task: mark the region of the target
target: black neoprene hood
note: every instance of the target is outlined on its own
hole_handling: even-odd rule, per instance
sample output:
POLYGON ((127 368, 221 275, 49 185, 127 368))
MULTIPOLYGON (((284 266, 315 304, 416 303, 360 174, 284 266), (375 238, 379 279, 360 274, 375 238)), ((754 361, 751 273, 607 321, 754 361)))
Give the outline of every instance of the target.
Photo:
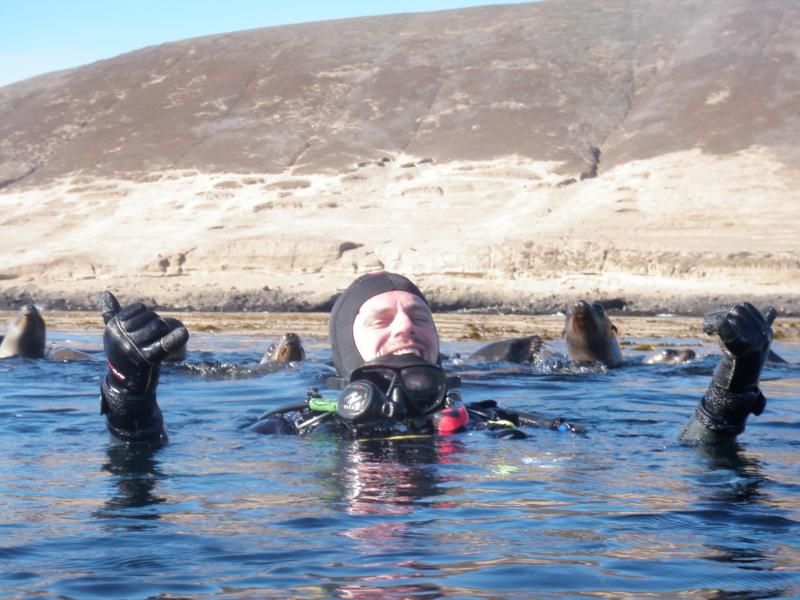
POLYGON ((329 329, 334 364, 340 377, 348 378, 353 371, 366 363, 356 347, 353 335, 353 324, 362 305, 372 297, 389 291, 405 291, 417 296, 427 304, 427 300, 415 284, 402 275, 386 272, 376 272, 360 276, 339 296, 332 308, 329 329))

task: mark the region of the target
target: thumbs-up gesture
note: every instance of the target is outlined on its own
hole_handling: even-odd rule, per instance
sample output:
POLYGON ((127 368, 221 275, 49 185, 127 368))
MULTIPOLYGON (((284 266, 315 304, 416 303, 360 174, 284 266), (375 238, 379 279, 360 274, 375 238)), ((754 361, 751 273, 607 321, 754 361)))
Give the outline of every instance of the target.
POLYGON ((185 327, 180 326, 173 328, 155 312, 141 303, 137 303, 122 307, 111 292, 106 291, 99 295, 98 301, 105 325, 103 340, 109 369, 110 383, 115 384, 136 395, 143 396, 153 393, 157 385, 161 361, 171 353, 179 349, 187 342, 189 334, 185 327))

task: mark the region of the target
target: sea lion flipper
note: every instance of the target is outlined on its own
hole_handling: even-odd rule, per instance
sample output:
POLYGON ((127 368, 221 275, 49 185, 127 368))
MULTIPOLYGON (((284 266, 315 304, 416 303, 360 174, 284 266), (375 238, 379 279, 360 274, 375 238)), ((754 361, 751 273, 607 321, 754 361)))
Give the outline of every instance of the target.
POLYGON ((106 290, 99 294, 97 300, 102 316, 105 325, 121 310, 121 306, 113 294, 110 291, 106 290))

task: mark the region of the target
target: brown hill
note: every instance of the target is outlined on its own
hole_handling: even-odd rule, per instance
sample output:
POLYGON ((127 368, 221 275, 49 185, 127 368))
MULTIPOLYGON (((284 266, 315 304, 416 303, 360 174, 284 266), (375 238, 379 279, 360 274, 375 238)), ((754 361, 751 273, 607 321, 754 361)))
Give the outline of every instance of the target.
POLYGON ((592 171, 595 147, 614 164, 697 147, 716 153, 731 153, 757 143, 778 148, 797 164, 797 96, 800 91, 800 67, 797 60, 800 7, 792 0, 641 0, 581 0, 333 21, 225 34, 152 47, 68 71, 47 75, 3 88, 0 93, 0 156, 6 183, 27 173, 38 183, 79 170, 105 175, 116 172, 176 169, 275 173, 291 167, 303 172, 337 171, 402 152, 437 160, 484 160, 512 154, 540 161, 558 161, 565 175, 592 171))
POLYGON ((384 266, 425 279, 439 303, 549 308, 575 295, 624 294, 652 307, 752 292, 795 307, 800 256, 797 252, 800 107, 800 7, 795 0, 552 0, 547 2, 305 24, 224 34, 151 47, 75 69, 45 75, 0 88, 0 233, 4 242, 0 276, 7 297, 85 298, 102 286, 128 286, 178 305, 317 306, 358 272, 384 266))

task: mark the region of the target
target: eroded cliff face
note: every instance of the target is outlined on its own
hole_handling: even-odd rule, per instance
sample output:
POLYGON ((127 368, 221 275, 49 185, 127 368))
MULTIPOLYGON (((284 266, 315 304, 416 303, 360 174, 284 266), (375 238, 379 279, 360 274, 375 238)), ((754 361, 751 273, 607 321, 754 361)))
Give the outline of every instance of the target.
POLYGON ((9 304, 33 295, 83 306, 103 287, 129 288, 173 306, 319 308, 359 273, 386 267, 426 281, 433 300, 444 306, 500 306, 539 311, 574 295, 628 295, 653 308, 665 299, 698 303, 718 297, 748 294, 784 299, 787 308, 798 294, 800 135, 800 8, 794 0, 555 1, 327 22, 238 32, 162 45, 0 88, 0 288, 9 304))
POLYGON ((797 181, 768 151, 750 151, 731 157, 713 157, 696 150, 627 164, 570 186, 558 187, 545 165, 520 159, 438 164, 366 166, 348 175, 313 176, 170 173, 145 182, 118 179, 68 178, 48 188, 4 194, 2 287, 7 306, 38 299, 58 306, 91 307, 93 295, 105 287, 174 308, 321 309, 358 274, 383 268, 405 273, 419 281, 434 304, 447 308, 493 306, 504 310, 549 311, 580 297, 625 297, 635 310, 701 310, 704 303, 755 296, 779 304, 784 310, 797 311, 800 253, 797 249, 797 181), (770 182, 754 199, 750 183, 765 174, 770 182))

